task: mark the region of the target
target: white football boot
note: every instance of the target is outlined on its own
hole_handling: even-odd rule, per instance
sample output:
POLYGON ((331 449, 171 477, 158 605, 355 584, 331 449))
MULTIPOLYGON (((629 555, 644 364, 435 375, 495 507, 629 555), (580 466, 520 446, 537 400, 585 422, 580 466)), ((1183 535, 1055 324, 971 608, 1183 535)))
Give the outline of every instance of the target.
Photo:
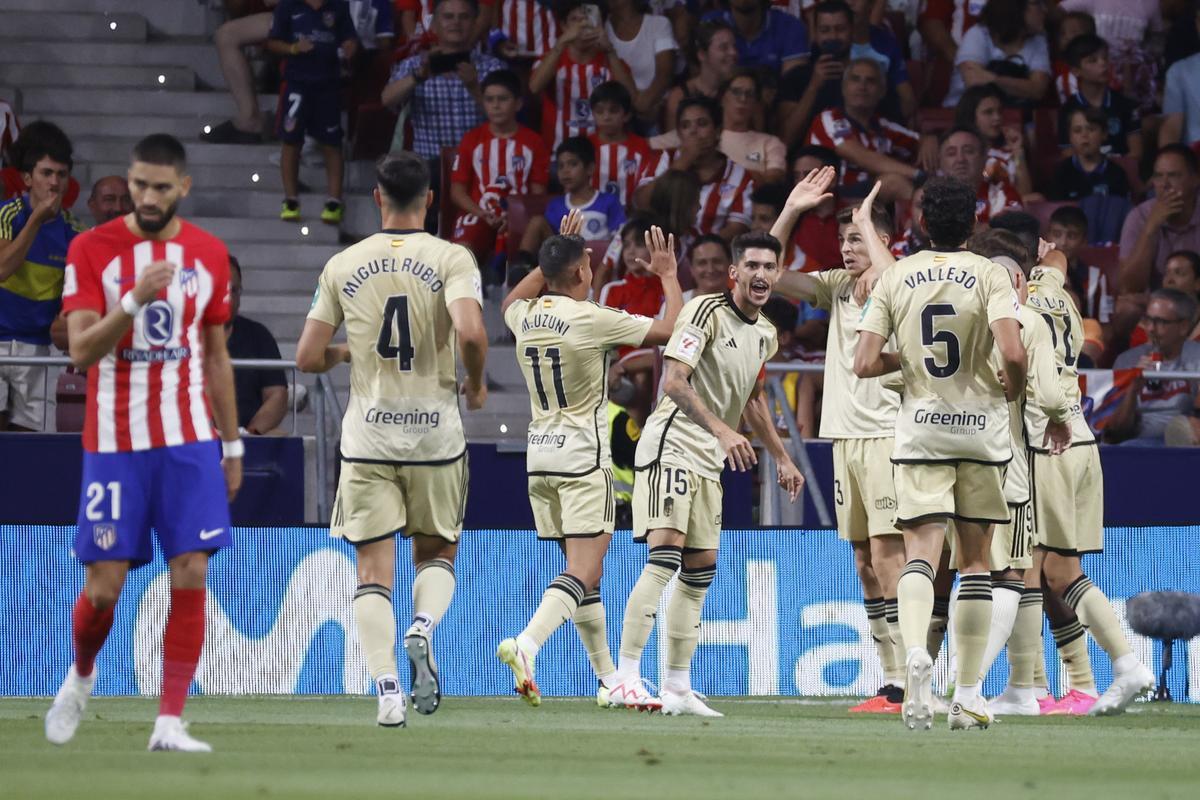
POLYGON ((1010 685, 1006 687, 1002 693, 988 702, 988 707, 994 716, 1040 716, 1041 710, 1034 688, 1017 688, 1010 685))
POLYGON ((404 648, 410 662, 411 674, 411 693, 413 705, 418 712, 425 715, 433 714, 441 704, 440 683, 431 645, 431 639, 423 628, 413 624, 406 634, 404 640, 404 648))
POLYGON ((89 676, 80 678, 73 663, 69 668, 63 681, 45 718, 45 733, 47 740, 56 745, 64 744, 72 739, 78 727, 94 686, 97 673, 95 667, 89 676))
POLYGON ((1109 716, 1123 713, 1134 700, 1154 687, 1155 683, 1155 676, 1148 668, 1138 661, 1132 668, 1117 672, 1111 684, 1091 708, 1088 714, 1094 716, 1109 716))
POLYGON ((376 681, 377 703, 378 703, 377 718, 378 725, 384 727, 406 727, 407 704, 403 690, 396 676, 383 676, 376 681))
POLYGON ((972 700, 965 702, 955 701, 951 703, 948 718, 949 730, 986 729, 995 720, 986 700, 981 695, 972 700))
POLYGON ((148 746, 148 751, 208 752, 212 752, 212 746, 189 735, 183 722, 180 717, 159 715, 156 719, 155 724, 148 746))
POLYGON ((647 689, 646 682, 641 677, 634 677, 621 682, 610 688, 608 696, 608 701, 611 706, 618 707, 632 708, 641 711, 661 711, 663 707, 662 700, 656 697, 647 689))
POLYGON ((706 717, 723 717, 724 714, 713 709, 706 704, 707 697, 691 689, 685 693, 677 693, 672 691, 664 690, 661 695, 662 709, 663 715, 692 715, 706 717))
POLYGON ((913 648, 909 651, 906 661, 905 689, 901 715, 905 727, 910 730, 929 730, 932 726, 934 712, 931 685, 933 664, 928 652, 923 648, 913 648))

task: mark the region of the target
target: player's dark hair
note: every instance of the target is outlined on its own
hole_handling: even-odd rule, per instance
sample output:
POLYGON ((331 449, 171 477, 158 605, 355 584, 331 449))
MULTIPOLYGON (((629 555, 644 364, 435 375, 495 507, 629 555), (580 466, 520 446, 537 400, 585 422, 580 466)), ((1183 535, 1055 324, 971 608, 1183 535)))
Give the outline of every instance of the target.
POLYGON ((580 263, 581 258, 587 257, 585 239, 577 235, 552 235, 540 246, 538 257, 538 263, 547 282, 551 284, 557 283, 563 279, 571 268, 580 263))
POLYGON ((788 186, 778 182, 757 185, 751 195, 751 203, 756 204, 762 204, 771 206, 777 215, 781 213, 786 203, 789 192, 788 186))
POLYGON ((1099 52, 1108 50, 1109 46, 1105 40, 1094 33, 1084 33, 1073 38, 1066 46, 1063 53, 1064 59, 1070 67, 1079 67, 1083 60, 1099 52))
POLYGON ((1190 323, 1195 321, 1197 310, 1197 301, 1195 297, 1177 289, 1165 288, 1159 288, 1151 293, 1150 301, 1157 299, 1170 302, 1181 319, 1185 319, 1190 323))
MULTIPOLYGON (((804 157, 814 157, 824 166, 840 167, 841 160, 837 153, 830 149, 819 145, 806 144, 801 146, 795 147, 788 153, 787 160, 789 167, 793 167, 796 161, 804 157)), ((831 191, 837 191, 835 186, 831 191)))
POLYGON ((1097 127, 1106 133, 1109 118, 1105 111, 1099 107, 1090 106, 1086 107, 1077 107, 1072 109, 1068 115, 1067 119, 1068 133, 1074 117, 1078 115, 1082 115, 1087 123, 1092 126, 1097 127))
POLYGON ((1077 206, 1067 205, 1055 209, 1049 218, 1048 223, 1061 225, 1065 227, 1081 229, 1086 236, 1089 228, 1089 223, 1085 212, 1077 206))
POLYGON ((610 103, 616 105, 628 113, 632 113, 633 109, 632 97, 628 89, 619 82, 610 80, 600 84, 594 89, 589 98, 589 106, 594 109, 599 103, 610 103))
POLYGON ((13 158, 22 173, 32 173, 39 161, 45 157, 62 164, 66 164, 69 170, 73 165, 73 147, 69 138, 61 128, 53 123, 45 120, 35 120, 21 130, 20 137, 15 144, 13 158))
POLYGON ((497 86, 506 90, 515 98, 521 98, 523 94, 522 84, 516 73, 508 69, 500 69, 489 73, 480 83, 480 90, 481 94, 490 87, 497 86))
POLYGON ((608 14, 606 0, 557 0, 553 5, 553 12, 557 20, 564 25, 569 15, 575 10, 586 5, 593 5, 597 6, 600 12, 601 22, 606 21, 608 14))
POLYGON ((797 306, 780 296, 771 296, 760 310, 774 325, 780 334, 794 332, 799 320, 799 310, 797 306))
POLYGON ((187 162, 186 151, 183 144, 175 137, 169 134, 157 133, 144 137, 134 146, 131 156, 131 161, 172 167, 180 174, 187 174, 187 162))
POLYGON ((966 242, 965 249, 971 252, 990 259, 1001 257, 1007 257, 1017 264, 1023 274, 1027 277, 1035 259, 1036 251, 1031 252, 1021 237, 1011 231, 1000 229, 987 229, 973 234, 966 242))
MULTIPOLYGON (((894 233, 894 221, 886 203, 874 202, 871 208, 871 219, 878 233, 887 234, 890 238, 894 233)), ((836 214, 836 218, 839 225, 845 225, 853 222, 853 213, 862 203, 840 209, 836 214)))
POLYGON ((679 103, 676 113, 676 126, 678 127, 686 110, 693 108, 701 108, 707 113, 716 128, 722 128, 723 114, 720 104, 715 100, 703 95, 694 95, 685 98, 679 103))
POLYGON ((814 25, 818 16, 832 14, 841 14, 845 15, 850 24, 853 25, 854 19, 854 13, 850 6, 843 0, 825 0, 816 5, 813 11, 813 17, 814 25))
POLYGON ((976 119, 978 107, 985 99, 995 98, 1005 105, 1006 97, 994 83, 987 83, 966 88, 956 106, 953 125, 958 128, 977 129, 976 119))
POLYGON ((970 126, 964 126, 956 125, 943 133, 938 140, 939 148, 942 146, 954 135, 962 133, 968 134, 976 139, 981 147, 981 151, 985 148, 987 144, 982 136, 973 123, 970 126))
POLYGON ((727 260, 732 263, 733 259, 729 242, 715 232, 698 236, 692 243, 689 250, 689 260, 693 259, 696 250, 701 246, 707 244, 715 244, 721 247, 727 260))
POLYGON ((747 232, 739 235, 733 239, 731 247, 732 260, 735 264, 742 261, 748 249, 768 249, 778 258, 782 252, 782 246, 778 239, 768 233, 747 232))
POLYGON ((565 138, 556 151, 556 159, 564 154, 573 154, 586 166, 594 165, 596 156, 594 145, 587 137, 579 136, 565 138))
POLYGON ((1193 175, 1200 171, 1200 163, 1195 152, 1188 146, 1177 142, 1161 146, 1155 156, 1155 162, 1164 155, 1171 154, 1177 155, 1184 160, 1187 167, 1193 175))
POLYGON ((926 229, 933 244, 940 248, 958 248, 969 237, 974 227, 976 218, 976 190, 965 183, 949 176, 934 176, 925 185, 922 212, 926 229))
POLYGON ((430 186, 430 172, 428 164, 424 159, 409 151, 400 151, 383 156, 376 164, 376 184, 389 205, 397 209, 407 209, 418 204, 423 205, 430 186))
POLYGON ((1171 253, 1166 260, 1168 261, 1174 258, 1181 258, 1187 261, 1191 269, 1196 280, 1200 280, 1200 254, 1190 250, 1178 250, 1171 253))
POLYGON ((1033 215, 1023 211, 1005 211, 991 218, 989 224, 992 229, 1009 231, 1016 235, 1023 241, 1030 252, 1036 255, 1041 231, 1041 224, 1039 219, 1033 215))

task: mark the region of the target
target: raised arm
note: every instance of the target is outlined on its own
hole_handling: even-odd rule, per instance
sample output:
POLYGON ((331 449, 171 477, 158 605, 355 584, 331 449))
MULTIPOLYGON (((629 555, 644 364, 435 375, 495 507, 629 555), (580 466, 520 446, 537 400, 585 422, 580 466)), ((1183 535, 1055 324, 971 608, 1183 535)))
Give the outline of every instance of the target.
MULTIPOLYGON (((791 238, 796 222, 802 214, 814 208, 824 201, 833 197, 829 190, 837 176, 836 167, 826 166, 809 172, 793 189, 786 200, 783 211, 772 226, 770 234, 783 244, 791 238)), ((818 282, 810 273, 787 271, 782 274, 775 288, 775 292, 791 299, 809 301, 815 297, 818 282)))
POLYGON ((678 281, 674 234, 665 235, 661 228, 654 226, 645 234, 646 244, 651 254, 649 263, 638 258, 638 263, 660 278, 663 287, 665 304, 662 318, 654 320, 642 341, 643 345, 665 345, 671 337, 680 311, 684 304, 681 287, 678 281))
POLYGON ((754 450, 746 438, 728 426, 706 406, 690 383, 692 368, 682 362, 667 357, 664 391, 691 420, 715 437, 726 456, 726 461, 733 471, 747 471, 758 462, 754 450))

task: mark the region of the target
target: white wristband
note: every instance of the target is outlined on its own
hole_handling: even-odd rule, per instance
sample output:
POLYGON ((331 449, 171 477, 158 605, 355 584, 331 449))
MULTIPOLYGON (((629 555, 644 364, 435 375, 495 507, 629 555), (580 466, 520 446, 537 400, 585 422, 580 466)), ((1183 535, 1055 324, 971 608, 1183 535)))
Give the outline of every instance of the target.
POLYGON ((135 317, 143 307, 143 304, 139 303, 134 296, 131 289, 123 295, 120 302, 122 309, 131 317, 135 317))
POLYGON ((222 441, 222 455, 223 459, 240 459, 244 457, 245 448, 243 440, 238 439, 230 441, 222 441))

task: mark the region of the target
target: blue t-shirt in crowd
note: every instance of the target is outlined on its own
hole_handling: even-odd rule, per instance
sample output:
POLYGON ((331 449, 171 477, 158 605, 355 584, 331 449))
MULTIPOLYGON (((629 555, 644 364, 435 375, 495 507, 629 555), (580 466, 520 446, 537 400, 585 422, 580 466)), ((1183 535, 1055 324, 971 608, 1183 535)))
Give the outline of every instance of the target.
POLYGON ((898 41, 892 33, 881 26, 871 25, 867 43, 852 43, 850 51, 850 61, 866 58, 874 60, 881 64, 887 79, 888 86, 892 88, 909 80, 905 60, 898 41))
POLYGON ((327 0, 316 10, 302 0, 281 0, 274 12, 269 38, 292 44, 303 38, 310 40, 315 47, 309 52, 285 57, 284 76, 286 80, 299 83, 337 83, 340 79, 339 46, 345 41, 358 39, 349 7, 344 0, 327 0))
MULTIPOLYGON (((582 238, 589 241, 610 239, 618 235, 626 217, 618 195, 606 192, 598 192, 589 202, 577 208, 583 213, 582 238)), ((559 195, 551 198, 548 202, 545 213, 545 217, 554 231, 559 230, 560 223, 572 208, 566 195, 559 195)))
MULTIPOLYGON (((777 9, 769 9, 763 28, 754 40, 745 40, 735 27, 734 31, 740 66, 747 67, 764 66, 778 73, 786 60, 808 57, 809 51, 809 38, 806 25, 794 16, 777 9)), ((733 26, 731 11, 715 11, 705 15, 704 20, 719 19, 733 26)))
MULTIPOLYGON (((42 224, 23 262, 11 276, 0 282, 0 341, 15 341, 37 345, 50 345, 49 330, 60 310, 65 277, 66 259, 70 243, 85 228, 67 210, 61 210, 54 218, 42 224)), ((0 206, 0 239, 11 241, 21 234, 32 214, 32 205, 28 195, 21 195, 0 206)))

